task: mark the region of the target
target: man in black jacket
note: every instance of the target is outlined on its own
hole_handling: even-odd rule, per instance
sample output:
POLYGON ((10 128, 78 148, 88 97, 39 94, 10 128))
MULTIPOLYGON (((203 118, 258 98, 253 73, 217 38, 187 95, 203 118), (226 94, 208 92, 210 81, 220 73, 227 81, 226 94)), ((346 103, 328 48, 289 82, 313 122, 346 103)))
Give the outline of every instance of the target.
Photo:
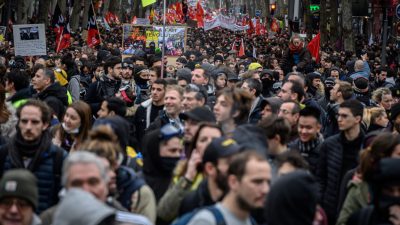
POLYGON ((364 136, 364 134, 360 128, 363 115, 363 105, 357 100, 352 99, 345 101, 339 105, 338 116, 338 125, 340 133, 330 137, 320 145, 319 153, 320 153, 319 163, 317 171, 317 175, 320 187, 321 204, 327 215, 329 224, 334 224, 337 216, 337 211, 339 192, 342 179, 348 170, 355 168, 358 165, 357 160, 364 136))
POLYGON ((49 105, 52 110, 54 115, 61 121, 66 107, 68 104, 68 99, 67 92, 66 88, 61 86, 58 82, 55 82, 55 76, 53 71, 44 67, 40 67, 36 71, 34 76, 32 79, 32 84, 37 93, 34 97, 45 102, 49 105))
POLYGON ((91 107, 92 112, 96 112, 99 111, 101 104, 103 100, 114 96, 119 90, 121 83, 122 69, 121 58, 116 56, 112 56, 107 58, 104 65, 104 69, 107 74, 99 78, 99 80, 91 84, 88 89, 88 92, 85 97, 85 100, 91 107))

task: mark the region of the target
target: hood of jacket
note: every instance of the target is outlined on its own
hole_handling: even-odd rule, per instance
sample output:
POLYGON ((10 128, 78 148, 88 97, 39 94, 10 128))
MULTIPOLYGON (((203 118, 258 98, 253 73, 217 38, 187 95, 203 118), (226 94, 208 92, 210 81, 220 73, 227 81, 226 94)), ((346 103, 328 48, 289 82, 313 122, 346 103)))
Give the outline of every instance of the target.
POLYGON ((272 186, 268 196, 264 214, 269 225, 308 225, 313 223, 318 201, 318 185, 315 179, 307 171, 296 171, 281 176, 272 186))
POLYGON ((44 100, 50 96, 55 97, 60 100, 63 104, 63 105, 67 106, 68 104, 68 99, 67 92, 66 88, 61 86, 58 82, 56 82, 52 84, 43 91, 37 94, 37 96, 40 100, 44 100))
POLYGON ((91 194, 87 192, 80 189, 70 189, 63 198, 56 211, 54 215, 53 224, 62 225, 96 225, 105 219, 116 214, 115 210, 105 204, 97 199, 91 194))

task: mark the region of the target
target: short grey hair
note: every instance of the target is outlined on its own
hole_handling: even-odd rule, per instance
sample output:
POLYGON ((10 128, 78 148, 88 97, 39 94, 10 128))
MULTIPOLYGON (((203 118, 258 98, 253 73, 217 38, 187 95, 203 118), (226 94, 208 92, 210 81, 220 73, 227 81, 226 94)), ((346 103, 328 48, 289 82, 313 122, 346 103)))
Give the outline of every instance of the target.
POLYGON ((99 157, 93 153, 85 151, 78 151, 76 152, 70 153, 68 157, 65 160, 63 166, 62 180, 62 184, 65 188, 67 183, 69 175, 69 171, 72 166, 76 164, 92 164, 96 165, 100 172, 101 178, 107 183, 109 179, 108 175, 108 171, 106 167, 99 157))

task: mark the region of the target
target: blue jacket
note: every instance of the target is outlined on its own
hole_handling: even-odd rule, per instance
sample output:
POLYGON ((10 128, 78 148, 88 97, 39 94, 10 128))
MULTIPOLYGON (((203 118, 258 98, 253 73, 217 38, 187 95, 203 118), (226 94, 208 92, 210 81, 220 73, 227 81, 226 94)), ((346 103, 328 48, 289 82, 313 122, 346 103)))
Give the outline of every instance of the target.
MULTIPOLYGON (((58 194, 61 189, 61 179, 62 163, 67 156, 67 152, 63 149, 52 144, 51 143, 51 147, 46 151, 45 151, 39 159, 41 162, 38 167, 31 172, 36 176, 38 182, 39 198, 39 202, 38 207, 36 210, 38 214, 54 205, 58 203, 58 194), (60 165, 53 165, 59 156, 62 156, 60 165)), ((10 157, 7 151, 7 155, 5 156, 4 163, 3 171, 17 168, 12 162, 10 157)), ((5 146, 1 147, 0 151, 4 151, 7 146, 6 144, 5 146)))

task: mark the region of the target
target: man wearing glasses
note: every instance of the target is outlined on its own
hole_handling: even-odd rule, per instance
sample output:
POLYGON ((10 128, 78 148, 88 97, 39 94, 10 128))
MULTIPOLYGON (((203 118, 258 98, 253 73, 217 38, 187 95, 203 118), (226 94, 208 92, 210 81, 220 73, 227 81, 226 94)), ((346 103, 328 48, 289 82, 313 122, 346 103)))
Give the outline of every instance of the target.
POLYGON ((320 152, 319 164, 317 170, 317 175, 320 185, 321 204, 327 215, 329 224, 334 224, 337 217, 337 210, 339 202, 339 188, 345 174, 350 170, 356 168, 358 164, 357 161, 364 137, 364 132, 360 129, 363 116, 364 107, 358 100, 352 99, 342 102, 339 106, 338 115, 338 125, 340 133, 326 139, 320 146, 319 154, 320 152))
POLYGON ((38 205, 38 194, 37 181, 34 175, 27 170, 21 169, 17 169, 6 172, 0 182, 0 224, 5 225, 37 225, 41 224, 39 217, 34 213, 38 205))

